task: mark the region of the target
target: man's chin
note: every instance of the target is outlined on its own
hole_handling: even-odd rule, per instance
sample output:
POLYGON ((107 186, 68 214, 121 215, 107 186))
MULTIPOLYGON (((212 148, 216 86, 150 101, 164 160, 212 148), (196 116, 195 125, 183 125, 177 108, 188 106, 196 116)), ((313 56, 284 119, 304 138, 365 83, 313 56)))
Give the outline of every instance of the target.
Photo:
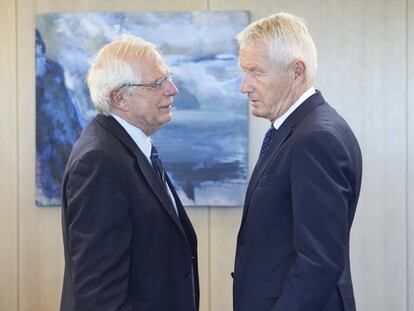
POLYGON ((160 120, 160 124, 162 125, 171 121, 172 119, 172 113, 171 111, 168 113, 163 114, 160 120))
POLYGON ((254 108, 251 109, 251 114, 256 117, 260 117, 262 118, 264 117, 263 113, 262 113, 258 110, 254 108))

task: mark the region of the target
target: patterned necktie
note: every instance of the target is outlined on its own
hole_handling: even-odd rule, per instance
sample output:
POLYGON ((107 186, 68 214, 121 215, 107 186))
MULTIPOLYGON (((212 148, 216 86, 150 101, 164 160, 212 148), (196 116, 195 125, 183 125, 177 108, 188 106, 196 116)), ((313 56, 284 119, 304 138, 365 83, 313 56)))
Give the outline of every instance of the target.
POLYGON ((268 148, 274 135, 277 132, 272 123, 272 125, 271 126, 266 133, 261 147, 259 158, 261 158, 264 154, 268 148))
POLYGON ((153 144, 152 146, 150 158, 152 164, 154 169, 161 180, 162 183, 165 188, 166 186, 166 180, 165 171, 160 158, 157 150, 155 146, 153 144))

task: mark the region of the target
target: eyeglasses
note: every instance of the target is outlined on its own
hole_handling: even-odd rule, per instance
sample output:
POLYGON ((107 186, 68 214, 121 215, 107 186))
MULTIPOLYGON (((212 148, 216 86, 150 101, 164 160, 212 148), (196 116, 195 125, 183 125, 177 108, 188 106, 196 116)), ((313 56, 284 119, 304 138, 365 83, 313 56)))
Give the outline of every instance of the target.
POLYGON ((171 82, 174 75, 172 72, 169 72, 168 74, 159 78, 152 83, 124 83, 124 84, 120 86, 120 88, 127 87, 142 87, 146 88, 155 89, 157 90, 162 88, 164 87, 167 80, 171 82))

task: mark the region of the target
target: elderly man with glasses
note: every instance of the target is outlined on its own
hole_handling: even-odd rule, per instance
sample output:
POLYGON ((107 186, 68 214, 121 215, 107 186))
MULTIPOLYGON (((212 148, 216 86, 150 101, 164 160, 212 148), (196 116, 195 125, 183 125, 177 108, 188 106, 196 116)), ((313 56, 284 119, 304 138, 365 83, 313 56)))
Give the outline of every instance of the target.
POLYGON ((157 151, 150 138, 163 124, 171 120, 173 97, 179 92, 173 82, 171 73, 152 44, 136 37, 122 36, 101 49, 92 63, 87 80, 92 100, 97 110, 97 115, 86 128, 73 148, 64 175, 62 185, 62 220, 65 261, 65 270, 61 303, 61 311, 121 310, 172 311, 198 311, 199 296, 196 235, 189 219, 160 160, 157 151))

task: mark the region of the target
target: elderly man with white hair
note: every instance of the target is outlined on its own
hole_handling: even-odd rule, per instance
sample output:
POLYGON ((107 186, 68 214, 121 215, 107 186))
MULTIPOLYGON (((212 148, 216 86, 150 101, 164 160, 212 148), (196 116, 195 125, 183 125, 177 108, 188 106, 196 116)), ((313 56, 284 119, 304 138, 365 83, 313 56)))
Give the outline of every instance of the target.
POLYGON ((285 13, 279 13, 254 22, 239 34, 240 52, 240 64, 243 74, 240 90, 248 96, 252 115, 269 120, 270 127, 265 136, 257 163, 252 174, 246 194, 242 219, 237 241, 233 287, 234 311, 355 311, 355 305, 350 270, 349 247, 349 236, 360 192, 362 164, 361 153, 357 140, 346 122, 324 99, 320 91, 314 89, 313 85, 317 66, 315 45, 305 25, 300 18, 285 13))
POLYGON ((62 220, 65 262, 65 271, 60 311, 198 311, 199 296, 196 235, 189 219, 162 164, 155 147, 150 138, 162 125, 171 120, 173 98, 178 92, 171 78, 172 74, 152 44, 136 37, 122 36, 102 48, 91 65, 87 80, 92 100, 98 113, 83 132, 73 148, 67 164, 62 183, 62 220))

